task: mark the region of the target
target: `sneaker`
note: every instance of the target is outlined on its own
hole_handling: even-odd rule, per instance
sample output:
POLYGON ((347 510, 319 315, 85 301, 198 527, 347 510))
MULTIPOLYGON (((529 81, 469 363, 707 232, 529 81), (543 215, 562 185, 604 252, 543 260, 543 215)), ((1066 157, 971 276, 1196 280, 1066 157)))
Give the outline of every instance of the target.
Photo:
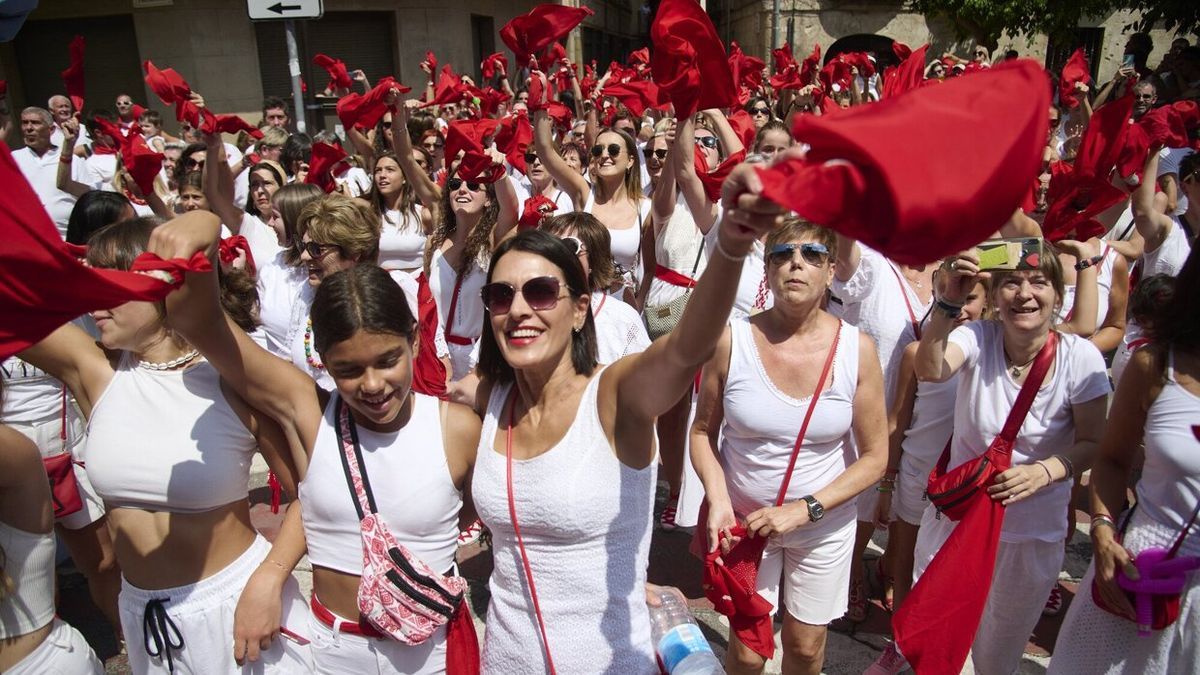
POLYGON ((863 675, 897 675, 909 669, 909 664, 896 647, 894 643, 890 643, 887 647, 876 660, 864 671, 863 675))
POLYGON ((867 613, 868 596, 864 579, 852 579, 849 593, 848 606, 845 617, 848 620, 855 623, 861 623, 866 619, 867 613))
POLYGON ((1064 603, 1061 586, 1056 583, 1051 591, 1044 608, 1042 612, 1042 616, 1053 617, 1061 613, 1064 603))
POLYGON ((659 526, 662 530, 671 531, 677 529, 676 520, 676 516, 677 508, 675 503, 669 503, 663 510, 659 518, 659 526))
POLYGON ((474 543, 479 540, 485 529, 480 519, 477 519, 464 530, 459 533, 457 540, 458 546, 466 546, 474 543))

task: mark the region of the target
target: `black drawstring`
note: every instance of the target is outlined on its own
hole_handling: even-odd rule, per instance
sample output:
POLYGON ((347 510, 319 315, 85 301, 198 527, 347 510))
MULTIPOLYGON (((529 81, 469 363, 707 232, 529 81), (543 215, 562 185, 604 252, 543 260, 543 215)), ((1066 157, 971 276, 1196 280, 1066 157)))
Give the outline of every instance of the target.
POLYGON ((160 658, 165 655, 169 672, 173 672, 172 650, 181 650, 184 646, 184 640, 178 628, 164 608, 164 603, 171 601, 167 598, 156 598, 147 602, 143 618, 144 646, 147 654, 154 658, 160 658))

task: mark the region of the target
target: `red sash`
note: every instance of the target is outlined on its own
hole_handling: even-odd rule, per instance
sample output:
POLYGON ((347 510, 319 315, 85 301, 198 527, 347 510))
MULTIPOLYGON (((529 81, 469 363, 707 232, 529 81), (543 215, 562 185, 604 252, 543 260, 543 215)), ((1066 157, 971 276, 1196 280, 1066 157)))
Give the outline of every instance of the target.
POLYGON ((663 265, 660 264, 656 266, 654 277, 659 280, 671 285, 684 288, 692 288, 697 284, 694 279, 663 265))
POLYGON ((444 337, 447 343, 463 346, 473 344, 474 340, 470 338, 453 335, 451 330, 454 320, 464 274, 461 272, 456 275, 456 279, 444 330, 444 337))
POLYGON ((988 496, 985 487, 993 484, 995 476, 1010 468, 1013 442, 1056 354, 1057 334, 1053 330, 1035 360, 1002 430, 984 454, 947 472, 949 444, 930 477, 929 494, 934 494, 936 488, 946 495, 952 490, 962 491, 963 496, 954 499, 941 509, 959 522, 894 616, 892 622, 896 645, 915 671, 921 675, 959 675, 973 643, 990 591, 1005 511, 1004 505, 988 496), (959 486, 948 489, 944 487, 955 481, 959 486))
POLYGON ((420 393, 445 399, 447 375, 445 365, 437 355, 436 338, 438 327, 437 305, 431 291, 427 276, 422 272, 416 279, 418 283, 418 326, 420 342, 414 364, 412 389, 420 393))

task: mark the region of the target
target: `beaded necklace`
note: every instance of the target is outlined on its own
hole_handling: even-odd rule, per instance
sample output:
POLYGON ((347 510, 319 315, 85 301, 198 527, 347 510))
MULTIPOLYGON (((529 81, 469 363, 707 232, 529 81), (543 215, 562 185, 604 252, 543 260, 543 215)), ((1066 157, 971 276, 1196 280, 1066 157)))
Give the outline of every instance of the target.
POLYGON ((311 317, 307 321, 303 342, 304 351, 306 360, 309 366, 317 370, 322 370, 325 368, 323 364, 316 360, 313 355, 312 340, 313 331, 311 317))

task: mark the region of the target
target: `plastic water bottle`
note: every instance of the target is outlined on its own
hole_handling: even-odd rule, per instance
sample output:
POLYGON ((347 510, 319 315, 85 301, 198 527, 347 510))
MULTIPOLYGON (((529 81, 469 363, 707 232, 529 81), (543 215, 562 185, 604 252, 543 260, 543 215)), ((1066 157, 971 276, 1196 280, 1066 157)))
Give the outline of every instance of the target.
POLYGON ((659 657, 669 675, 724 675, 725 671, 685 604, 680 591, 672 587, 662 587, 657 594, 661 606, 649 608, 654 643, 659 657))

